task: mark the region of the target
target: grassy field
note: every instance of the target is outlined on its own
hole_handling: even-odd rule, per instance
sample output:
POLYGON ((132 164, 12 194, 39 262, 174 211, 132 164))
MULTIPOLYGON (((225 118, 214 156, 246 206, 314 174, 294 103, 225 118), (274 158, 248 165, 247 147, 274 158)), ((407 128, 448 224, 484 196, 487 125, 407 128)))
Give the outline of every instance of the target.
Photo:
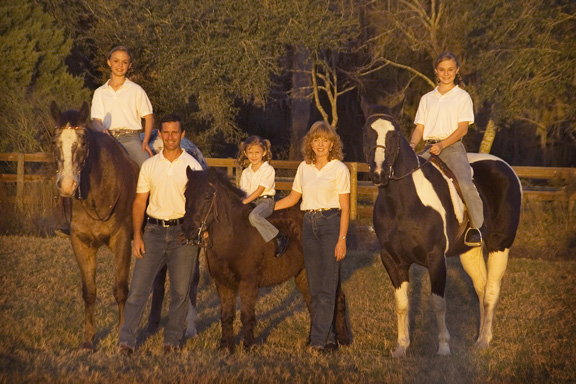
POLYGON ((110 253, 104 250, 99 253, 97 324, 97 350, 93 354, 78 349, 82 332, 83 310, 78 269, 68 241, 57 238, 2 236, 0 240, 1 280, 0 303, 0 383, 56 382, 61 383, 158 383, 162 382, 227 383, 333 383, 554 383, 573 382, 575 377, 576 338, 576 261, 526 259, 513 252, 503 283, 501 300, 497 312, 494 340, 489 350, 479 352, 473 348, 478 326, 477 302, 471 283, 457 259, 450 259, 447 295, 448 309, 447 320, 452 339, 452 356, 436 357, 436 325, 429 298, 429 280, 426 270, 419 268, 412 268, 411 345, 406 359, 396 360, 389 357, 397 336, 393 297, 388 277, 375 252, 369 249, 350 252, 344 266, 345 284, 355 342, 332 355, 313 356, 304 345, 308 330, 308 317, 303 300, 292 282, 262 291, 258 304, 257 347, 248 354, 238 347, 233 356, 216 351, 220 335, 218 302, 215 290, 203 265, 199 299, 200 335, 187 341, 181 355, 163 356, 161 333, 143 340, 135 354, 128 358, 117 355, 117 309, 111 290, 110 253))

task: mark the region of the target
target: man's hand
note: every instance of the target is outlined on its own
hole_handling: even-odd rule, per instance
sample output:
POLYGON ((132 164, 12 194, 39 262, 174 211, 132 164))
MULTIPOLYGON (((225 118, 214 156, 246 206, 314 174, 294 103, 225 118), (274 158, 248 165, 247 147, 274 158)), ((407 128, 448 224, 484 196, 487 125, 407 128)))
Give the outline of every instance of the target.
POLYGON ((134 257, 142 259, 145 253, 145 246, 141 236, 135 236, 134 239, 132 248, 132 252, 134 257))

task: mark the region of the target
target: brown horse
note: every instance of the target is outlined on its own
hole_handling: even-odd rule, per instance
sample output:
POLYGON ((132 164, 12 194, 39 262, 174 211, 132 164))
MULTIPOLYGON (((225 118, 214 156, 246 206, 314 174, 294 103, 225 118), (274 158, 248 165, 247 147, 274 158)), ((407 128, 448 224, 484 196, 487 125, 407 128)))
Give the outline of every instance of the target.
POLYGON ((127 153, 116 140, 106 134, 94 131, 85 124, 89 114, 88 104, 84 103, 79 111, 71 110, 62 112, 54 101, 51 105, 51 112, 56 124, 54 143, 54 152, 57 165, 57 186, 62 196, 72 198, 72 210, 70 220, 70 239, 75 256, 81 272, 83 297, 85 305, 85 327, 82 347, 93 349, 95 336, 94 309, 96 298, 96 255, 99 248, 105 244, 113 253, 114 275, 114 294, 119 310, 119 325, 123 323, 124 308, 128 292, 128 281, 131 258, 132 218, 132 204, 134 199, 138 174, 138 165, 128 157, 127 153))
MULTIPOLYGON (((219 349, 234 349, 233 321, 235 316, 236 298, 239 294, 241 301, 241 319, 243 326, 244 348, 248 349, 254 345, 255 307, 258 296, 258 288, 276 285, 294 277, 296 284, 304 297, 309 310, 310 299, 301 246, 302 212, 295 208, 276 212, 268 219, 292 240, 286 252, 282 257, 274 258, 275 248, 274 242, 265 243, 255 228, 250 225, 248 216, 253 206, 241 204, 246 194, 234 186, 224 174, 212 168, 207 171, 193 171, 188 168, 188 182, 185 194, 186 198, 186 211, 183 227, 186 237, 196 241, 205 248, 209 272, 214 279, 220 300, 222 336, 219 349)), ((348 345, 353 341, 347 320, 345 297, 339 285, 334 320, 334 327, 339 344, 348 345)))

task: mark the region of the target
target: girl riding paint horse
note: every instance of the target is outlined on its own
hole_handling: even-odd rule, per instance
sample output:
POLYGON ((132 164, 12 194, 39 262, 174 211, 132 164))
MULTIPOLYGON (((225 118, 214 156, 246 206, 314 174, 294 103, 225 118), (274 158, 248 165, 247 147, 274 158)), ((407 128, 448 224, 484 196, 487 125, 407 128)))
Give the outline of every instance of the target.
POLYGON ((446 257, 459 255, 463 267, 472 279, 479 300, 481 321, 476 345, 481 348, 487 348, 492 338, 494 310, 499 297, 501 280, 506 269, 509 251, 515 237, 519 221, 522 190, 517 176, 509 165, 492 155, 467 154, 474 171, 474 180, 483 201, 484 212, 484 243, 488 253, 487 266, 484 260, 482 247, 471 247, 464 244, 463 236, 468 225, 463 204, 452 182, 435 165, 414 153, 408 142, 402 135, 396 120, 385 107, 363 104, 366 121, 364 128, 364 151, 370 170, 370 177, 378 187, 378 195, 373 212, 374 228, 381 247, 381 258, 393 285, 396 302, 398 329, 398 344, 392 356, 403 358, 410 343, 409 324, 409 270, 412 263, 428 268, 431 283, 432 303, 439 327, 439 341, 438 354, 450 354, 449 333, 446 327, 445 315, 446 257))

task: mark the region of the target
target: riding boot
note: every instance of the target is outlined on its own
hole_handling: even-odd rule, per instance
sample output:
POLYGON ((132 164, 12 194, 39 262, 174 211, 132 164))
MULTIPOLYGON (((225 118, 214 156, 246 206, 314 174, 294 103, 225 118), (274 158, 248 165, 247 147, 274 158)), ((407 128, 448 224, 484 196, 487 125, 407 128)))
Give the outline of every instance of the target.
POLYGON ((55 230, 55 234, 60 237, 66 238, 66 237, 70 236, 70 226, 72 210, 71 207, 72 200, 68 197, 61 197, 60 202, 59 226, 55 230))
POLYGON ((275 257, 279 257, 283 255, 285 253, 290 241, 288 237, 287 237, 283 234, 279 232, 277 236, 275 238, 276 244, 276 248, 275 257))
POLYGON ((480 246, 482 245, 483 241, 481 231, 477 228, 473 227, 469 227, 465 234, 464 241, 465 245, 473 247, 480 246))

